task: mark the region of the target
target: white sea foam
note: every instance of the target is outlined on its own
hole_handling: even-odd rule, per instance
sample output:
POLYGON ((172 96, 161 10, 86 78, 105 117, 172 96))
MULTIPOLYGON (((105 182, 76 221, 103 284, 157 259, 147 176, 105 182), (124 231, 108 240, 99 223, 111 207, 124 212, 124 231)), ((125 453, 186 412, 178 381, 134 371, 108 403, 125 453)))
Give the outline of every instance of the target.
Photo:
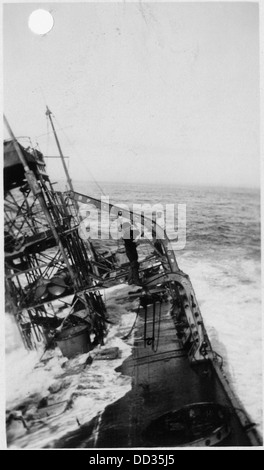
MULTIPOLYGON (((128 333, 135 319, 135 313, 129 310, 124 303, 115 310, 115 324, 110 327, 105 343, 105 348, 119 347, 119 358, 109 361, 103 360, 97 361, 96 356, 99 347, 92 352, 96 360, 89 366, 85 367, 85 362, 90 353, 68 360, 64 359, 58 349, 47 354, 48 363, 44 364, 39 362, 41 352, 28 352, 19 347, 8 353, 6 359, 7 410, 12 410, 30 400, 26 415, 30 429, 27 433, 21 423, 17 431, 13 426, 8 436, 10 445, 22 448, 42 448, 46 446, 51 446, 53 442, 69 432, 77 429, 79 425, 88 422, 104 410, 106 406, 124 396, 131 388, 131 378, 115 371, 131 353, 131 346, 122 340, 121 336, 128 333), (48 397, 48 405, 65 402, 60 414, 37 422, 36 418, 38 414, 37 405, 42 397, 48 397), (52 386, 59 389, 55 394, 51 394, 49 390, 52 386), (70 403, 70 409, 63 413, 66 403, 70 403)), ((111 309, 117 288, 112 288, 107 294, 106 300, 111 309)), ((14 324, 7 321, 9 331, 14 328, 14 324)))
POLYGON ((260 285, 259 266, 251 260, 237 259, 225 259, 212 261, 204 258, 201 260, 190 254, 182 257, 180 264, 182 269, 189 274, 196 293, 209 337, 213 347, 224 359, 225 369, 237 395, 253 421, 258 424, 259 431, 262 432, 261 426, 262 420, 262 360, 261 356, 262 342, 260 292, 260 285), (241 283, 241 279, 246 279, 246 283, 241 283))

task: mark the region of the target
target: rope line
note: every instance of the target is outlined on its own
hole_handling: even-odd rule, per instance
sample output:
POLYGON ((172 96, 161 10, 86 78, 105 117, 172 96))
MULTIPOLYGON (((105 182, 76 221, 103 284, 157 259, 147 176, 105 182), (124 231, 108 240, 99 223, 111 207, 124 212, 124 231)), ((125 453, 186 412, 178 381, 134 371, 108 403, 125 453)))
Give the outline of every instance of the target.
POLYGON ((93 181, 104 196, 106 196, 102 188, 95 178, 88 166, 86 161, 83 158, 79 152, 76 148, 74 144, 71 142, 63 128, 60 125, 56 117, 53 114, 54 119, 62 131, 69 144, 73 150, 75 154, 79 155, 78 156, 81 160, 83 164, 86 168, 92 178, 93 181))
POLYGON ((121 338, 123 340, 127 340, 131 335, 136 325, 138 319, 140 308, 140 304, 139 304, 137 312, 136 317, 132 326, 131 329, 128 334, 121 338))

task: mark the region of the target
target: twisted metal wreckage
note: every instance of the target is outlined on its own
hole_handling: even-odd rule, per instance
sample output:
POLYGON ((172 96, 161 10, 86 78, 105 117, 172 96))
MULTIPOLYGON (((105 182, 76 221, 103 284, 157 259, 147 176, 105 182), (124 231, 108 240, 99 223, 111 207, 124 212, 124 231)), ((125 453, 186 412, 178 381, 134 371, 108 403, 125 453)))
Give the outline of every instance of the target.
MULTIPOLYGON (((79 212, 80 204, 92 204, 99 210, 108 210, 113 219, 120 217, 126 218, 140 230, 144 227, 153 236, 152 240, 145 239, 138 245, 141 286, 127 294, 131 300, 138 299, 138 315, 134 326, 133 355, 122 365, 122 372, 133 377, 131 391, 122 399, 106 408, 102 415, 96 447, 189 446, 261 446, 261 439, 255 427, 233 392, 224 374, 219 356, 212 349, 193 288, 188 276, 179 269, 171 243, 166 233, 155 221, 108 203, 101 205, 101 201, 74 191, 52 120, 51 111, 47 110, 67 178, 70 191, 56 191, 47 174, 44 155, 35 148, 22 146, 15 137, 6 119, 6 123, 11 139, 4 142, 5 264, 7 302, 13 313, 26 349, 35 349, 37 342, 44 342, 47 348, 52 348, 61 335, 70 328, 88 331, 88 337, 83 353, 103 343, 107 330, 108 316, 102 293, 104 289, 126 282, 129 274, 129 262, 123 254, 124 250, 116 240, 96 240, 84 239, 79 236, 80 217, 79 212)), ((85 439, 79 431, 71 434, 61 443, 62 447, 94 446, 89 438, 96 424, 89 423, 85 439)))

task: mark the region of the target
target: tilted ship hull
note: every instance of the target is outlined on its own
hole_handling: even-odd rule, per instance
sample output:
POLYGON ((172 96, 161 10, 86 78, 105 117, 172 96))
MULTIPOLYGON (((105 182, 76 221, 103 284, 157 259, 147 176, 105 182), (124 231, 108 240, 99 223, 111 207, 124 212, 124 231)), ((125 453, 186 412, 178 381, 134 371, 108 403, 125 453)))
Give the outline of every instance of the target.
POLYGON ((131 391, 116 402, 108 406, 100 416, 57 441, 54 446, 60 448, 109 448, 198 447, 221 446, 261 446, 261 440, 249 418, 233 392, 216 358, 191 364, 186 349, 175 326, 175 318, 167 302, 157 302, 155 306, 155 319, 153 323, 153 305, 149 305, 146 312, 144 308, 140 309, 133 337, 132 356, 126 360, 120 369, 122 374, 131 376, 131 391))
MULTIPOLYGON (((113 218, 123 217, 151 232, 155 239, 140 246, 139 270, 142 286, 128 294, 128 299, 137 302, 138 306, 136 321, 130 333, 132 340, 132 354, 120 367, 119 372, 131 377, 131 390, 123 397, 110 405, 98 416, 57 440, 55 436, 53 446, 59 448, 101 448, 247 446, 261 446, 261 439, 254 425, 233 392, 223 371, 221 361, 211 346, 193 288, 188 276, 179 269, 170 241, 155 221, 140 215, 132 218, 131 212, 109 204, 103 204, 113 218)), ((88 336, 87 348, 78 352, 86 352, 103 343, 109 320, 100 290, 125 282, 129 275, 129 262, 117 262, 118 247, 115 242, 99 243, 81 239, 79 231, 80 221, 78 210, 81 204, 91 204, 102 210, 101 202, 91 197, 71 191, 63 193, 54 191, 45 170, 44 158, 40 152, 28 151, 19 144, 10 129, 12 140, 5 143, 5 250, 6 286, 10 304, 25 345, 29 349, 33 349, 36 341, 43 341, 47 349, 54 346, 54 340, 63 342, 63 337, 59 337, 66 329, 86 327, 88 336), (68 302, 69 296, 71 300, 70 309, 68 302)), ((120 295, 117 289, 116 298, 120 295)))

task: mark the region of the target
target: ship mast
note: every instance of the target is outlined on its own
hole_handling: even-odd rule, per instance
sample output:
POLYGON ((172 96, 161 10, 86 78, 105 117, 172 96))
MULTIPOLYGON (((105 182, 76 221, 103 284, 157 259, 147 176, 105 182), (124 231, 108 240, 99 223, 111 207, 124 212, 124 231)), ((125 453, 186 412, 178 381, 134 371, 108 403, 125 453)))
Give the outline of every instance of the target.
POLYGON ((62 162, 63 166, 66 176, 68 184, 70 191, 74 191, 71 178, 70 177, 65 161, 65 160, 59 141, 57 135, 52 118, 52 113, 48 107, 47 105, 46 108, 46 114, 48 117, 50 121, 54 135, 55 139, 58 149, 62 162))

